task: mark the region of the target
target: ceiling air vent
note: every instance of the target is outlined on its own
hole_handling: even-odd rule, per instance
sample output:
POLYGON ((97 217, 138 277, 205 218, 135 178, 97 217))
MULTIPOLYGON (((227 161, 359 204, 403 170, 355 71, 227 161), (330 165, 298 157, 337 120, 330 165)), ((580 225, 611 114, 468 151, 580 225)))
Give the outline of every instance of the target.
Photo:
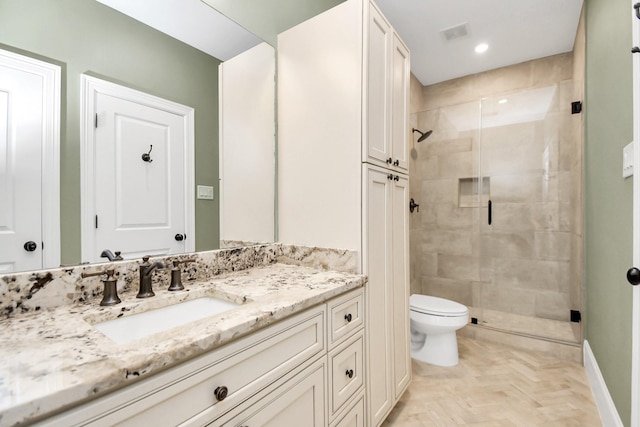
POLYGON ((459 25, 442 30, 441 33, 445 39, 445 40, 449 41, 461 38, 467 36, 468 32, 467 23, 464 23, 459 25))

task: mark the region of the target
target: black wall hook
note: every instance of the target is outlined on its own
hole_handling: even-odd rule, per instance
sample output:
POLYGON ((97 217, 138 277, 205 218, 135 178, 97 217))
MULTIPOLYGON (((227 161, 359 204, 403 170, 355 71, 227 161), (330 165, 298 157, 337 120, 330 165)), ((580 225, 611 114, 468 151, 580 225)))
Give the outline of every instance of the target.
POLYGON ((145 153, 141 156, 143 161, 151 163, 153 161, 150 156, 151 150, 152 152, 153 145, 150 145, 150 149, 148 153, 145 153))

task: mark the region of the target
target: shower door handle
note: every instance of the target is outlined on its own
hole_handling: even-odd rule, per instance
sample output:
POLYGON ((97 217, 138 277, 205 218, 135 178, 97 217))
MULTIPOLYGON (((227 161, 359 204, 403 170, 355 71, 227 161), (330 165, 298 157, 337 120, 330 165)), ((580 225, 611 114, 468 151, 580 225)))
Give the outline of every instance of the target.
POLYGON ((492 202, 490 199, 488 202, 488 225, 491 225, 492 223, 492 202))

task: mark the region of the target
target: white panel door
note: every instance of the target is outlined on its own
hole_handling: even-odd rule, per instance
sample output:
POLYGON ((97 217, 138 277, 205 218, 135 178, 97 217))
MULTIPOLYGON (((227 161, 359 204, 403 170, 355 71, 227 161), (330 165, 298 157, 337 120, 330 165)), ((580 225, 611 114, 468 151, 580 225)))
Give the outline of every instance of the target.
POLYGON ((393 37, 393 41, 391 75, 392 99, 391 116, 391 155, 393 159, 393 165, 404 170, 408 170, 408 120, 409 98, 410 66, 410 60, 408 48, 403 43, 398 36, 394 32, 393 37))
POLYGON ((376 160, 383 163, 391 163, 390 124, 390 109, 391 105, 390 98, 390 79, 389 54, 390 56, 393 31, 390 25, 375 5, 371 4, 369 18, 367 72, 367 82, 366 141, 368 160, 376 160))
POLYGON ((48 153, 56 163, 56 172, 58 158, 52 154, 57 151, 57 138, 54 133, 59 129, 59 116, 53 112, 58 112, 59 92, 59 67, 0 50, 0 274, 59 266, 59 241, 52 239, 46 243, 57 253, 56 259, 46 261, 43 248, 47 226, 43 222, 43 207, 49 207, 45 213, 59 235, 58 192, 57 188, 58 178, 46 163, 48 153), (43 181, 55 188, 50 196, 55 198, 55 208, 43 202, 43 181))
POLYGON ((409 183, 406 177, 394 175, 391 196, 392 222, 392 280, 391 286, 393 295, 393 374, 395 398, 399 399, 411 380, 410 336, 409 313, 409 218, 409 183))
POLYGON ((389 195, 392 180, 389 173, 369 166, 366 172, 367 185, 366 192, 366 256, 363 264, 364 270, 363 274, 368 275, 368 283, 366 288, 367 304, 367 342, 368 348, 367 357, 368 361, 367 366, 369 382, 367 387, 370 426, 378 426, 393 405, 391 369, 392 355, 391 349, 393 320, 390 312, 393 296, 388 285, 391 281, 391 267, 390 263, 391 237, 389 195))
MULTIPOLYGON (((181 111, 172 111, 163 105, 136 98, 136 92, 122 87, 113 88, 105 81, 108 90, 89 90, 93 95, 85 116, 91 117, 89 111, 94 110, 94 118, 85 147, 85 175, 83 181, 83 261, 99 262, 102 250, 120 251, 125 259, 138 258, 145 255, 163 255, 181 253, 193 250, 194 235, 191 231, 193 196, 192 166, 189 158, 193 143, 188 121, 181 111)), ((87 81, 101 84, 97 79, 87 81)))

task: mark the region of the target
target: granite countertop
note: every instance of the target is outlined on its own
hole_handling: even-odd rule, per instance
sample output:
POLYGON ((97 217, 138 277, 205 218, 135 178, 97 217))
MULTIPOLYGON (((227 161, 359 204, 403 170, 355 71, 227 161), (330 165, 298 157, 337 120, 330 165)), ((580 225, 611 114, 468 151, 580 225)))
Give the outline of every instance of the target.
POLYGON ((99 307, 99 300, 63 306, 0 321, 0 426, 21 425, 61 409, 121 387, 222 345, 265 326, 355 288, 363 286, 366 280, 364 276, 284 264, 275 264, 221 275, 207 281, 185 283, 185 291, 171 292, 155 287, 156 296, 148 299, 136 299, 134 290, 121 294, 122 304, 110 307, 99 307), (213 296, 242 304, 237 308, 125 344, 118 344, 91 326, 96 323, 204 296, 213 296))

